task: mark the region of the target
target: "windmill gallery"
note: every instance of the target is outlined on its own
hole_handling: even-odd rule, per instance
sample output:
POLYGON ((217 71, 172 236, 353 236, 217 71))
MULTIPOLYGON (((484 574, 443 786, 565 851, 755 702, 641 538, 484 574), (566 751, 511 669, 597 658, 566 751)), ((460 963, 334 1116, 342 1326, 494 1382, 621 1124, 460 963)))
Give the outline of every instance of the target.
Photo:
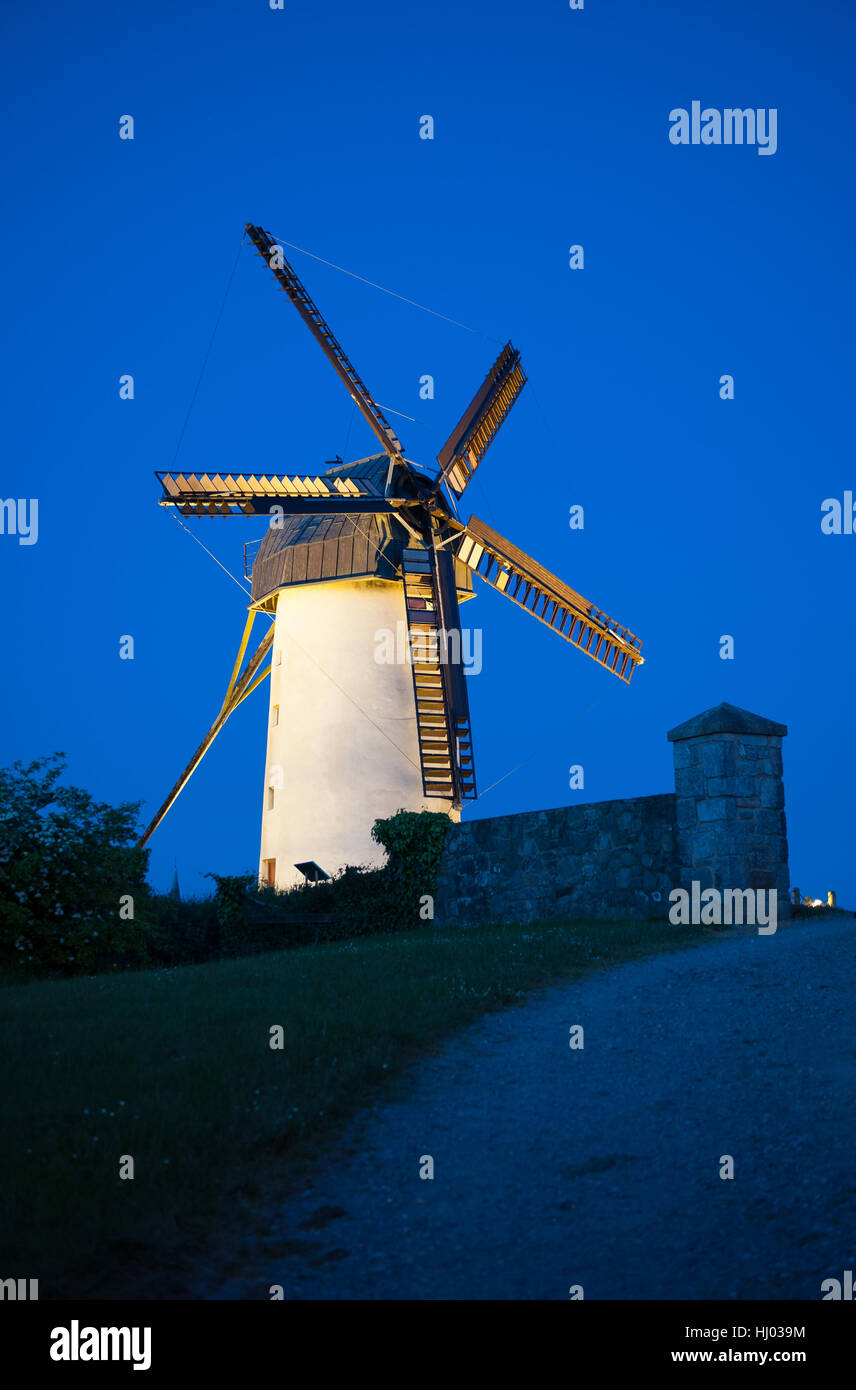
POLYGON ((310 865, 332 873, 345 864, 378 864, 382 853, 371 839, 372 823, 401 809, 443 811, 457 821, 463 803, 477 796, 468 699, 462 662, 441 659, 451 642, 461 651, 460 603, 472 599, 474 574, 626 683, 642 660, 641 640, 475 516, 463 524, 455 507, 526 382, 518 351, 507 342, 437 457, 437 467, 427 470, 405 456, 402 444, 271 234, 249 223, 245 233, 317 342, 381 445, 381 452, 311 474, 159 473, 162 505, 186 517, 268 517, 270 522, 251 566, 251 605, 220 713, 139 842, 146 844, 233 711, 268 677, 271 681, 259 878, 281 889, 301 881, 310 865), (376 632, 407 632, 408 661, 378 661, 376 632), (244 665, 250 635, 257 616, 268 624, 264 637, 244 665))

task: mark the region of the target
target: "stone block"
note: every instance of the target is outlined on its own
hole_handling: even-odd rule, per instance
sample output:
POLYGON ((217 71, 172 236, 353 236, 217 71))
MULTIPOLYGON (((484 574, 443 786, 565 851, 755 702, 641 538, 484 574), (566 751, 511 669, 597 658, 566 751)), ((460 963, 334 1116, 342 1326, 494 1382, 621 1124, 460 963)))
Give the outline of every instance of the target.
POLYGON ((705 794, 705 781, 703 771, 699 768, 676 769, 675 777, 676 791, 679 798, 683 796, 693 796, 700 797, 705 794))
POLYGON ((762 775, 754 776, 744 775, 735 776, 734 782, 735 790, 734 795, 737 800, 749 803, 759 804, 761 787, 765 779, 762 775))
POLYGON ((760 780, 760 803, 762 807, 767 808, 781 809, 784 805, 784 791, 782 783, 777 778, 767 777, 760 780))
POLYGON ((764 755, 764 749, 751 744, 741 743, 735 749, 736 760, 739 767, 743 767, 752 772, 759 760, 763 759, 764 755))
POLYGON ((781 775, 781 745, 775 741, 753 742, 740 741, 736 746, 737 764, 737 771, 744 770, 750 771, 763 770, 768 764, 772 774, 781 775))
POLYGON ((687 768, 700 765, 701 759, 701 743, 690 740, 674 744, 673 752, 675 768, 687 768))
POLYGON ((715 866, 717 885, 720 889, 743 890, 748 887, 749 872, 745 860, 739 855, 718 860, 715 866))
POLYGON ((685 868, 681 876, 681 886, 691 891, 693 882, 698 882, 700 886, 700 891, 717 886, 714 869, 709 863, 700 863, 685 868))
POLYGON ((784 819, 780 809, 760 808, 756 813, 754 827, 757 832, 768 837, 775 837, 781 835, 784 829, 784 819))
POLYGON ((735 769, 735 758, 733 741, 726 736, 704 744, 702 748, 702 765, 706 778, 712 778, 725 777, 733 774, 735 769))
POLYGON ((719 778, 708 778, 706 789, 709 796, 727 795, 749 800, 758 796, 758 781, 755 777, 744 774, 719 778))
POLYGON ((771 837, 769 841, 769 849, 771 862, 780 866, 787 865, 788 859, 788 846, 786 837, 783 835, 771 837))
POLYGON ((692 862, 706 862, 712 859, 717 847, 717 839, 712 825, 698 826, 694 834, 689 837, 688 844, 691 850, 692 862))
POLYGON ((698 802, 698 817, 700 822, 735 820, 737 808, 733 798, 729 797, 712 797, 698 802))

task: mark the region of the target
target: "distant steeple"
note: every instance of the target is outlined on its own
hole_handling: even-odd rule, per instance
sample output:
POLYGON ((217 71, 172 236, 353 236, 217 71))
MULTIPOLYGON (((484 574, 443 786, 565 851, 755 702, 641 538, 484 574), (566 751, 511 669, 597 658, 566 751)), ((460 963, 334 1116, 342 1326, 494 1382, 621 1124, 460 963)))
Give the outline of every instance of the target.
POLYGON ((177 864, 175 868, 173 881, 169 896, 177 901, 181 901, 181 896, 177 871, 177 864))

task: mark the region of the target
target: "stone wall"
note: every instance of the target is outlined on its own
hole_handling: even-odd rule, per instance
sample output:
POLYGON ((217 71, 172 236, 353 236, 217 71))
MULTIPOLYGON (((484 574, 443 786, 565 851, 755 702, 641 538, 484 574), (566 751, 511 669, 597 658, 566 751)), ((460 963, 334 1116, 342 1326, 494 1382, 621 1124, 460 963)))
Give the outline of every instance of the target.
POLYGON ((435 922, 444 926, 565 919, 667 918, 671 890, 698 882, 703 889, 777 889, 779 917, 788 915, 788 854, 782 774, 782 741, 787 728, 725 703, 668 732, 673 745, 676 792, 650 796, 571 806, 454 824, 449 829, 435 891, 435 922))
POLYGON ((440 925, 460 925, 484 922, 522 922, 579 917, 613 920, 629 917, 661 917, 676 879, 677 845, 675 794, 658 795, 537 811, 452 825, 449 830, 435 894, 435 921, 440 925))

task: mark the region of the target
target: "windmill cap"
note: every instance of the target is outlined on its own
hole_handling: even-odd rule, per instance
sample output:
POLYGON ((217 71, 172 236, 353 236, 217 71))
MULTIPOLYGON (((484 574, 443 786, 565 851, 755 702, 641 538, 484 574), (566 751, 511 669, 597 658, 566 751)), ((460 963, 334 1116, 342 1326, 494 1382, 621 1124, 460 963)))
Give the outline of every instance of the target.
POLYGON ((785 737, 788 732, 787 726, 726 703, 722 703, 671 729, 667 734, 668 741, 679 741, 700 736, 719 733, 728 733, 778 737, 785 737))

